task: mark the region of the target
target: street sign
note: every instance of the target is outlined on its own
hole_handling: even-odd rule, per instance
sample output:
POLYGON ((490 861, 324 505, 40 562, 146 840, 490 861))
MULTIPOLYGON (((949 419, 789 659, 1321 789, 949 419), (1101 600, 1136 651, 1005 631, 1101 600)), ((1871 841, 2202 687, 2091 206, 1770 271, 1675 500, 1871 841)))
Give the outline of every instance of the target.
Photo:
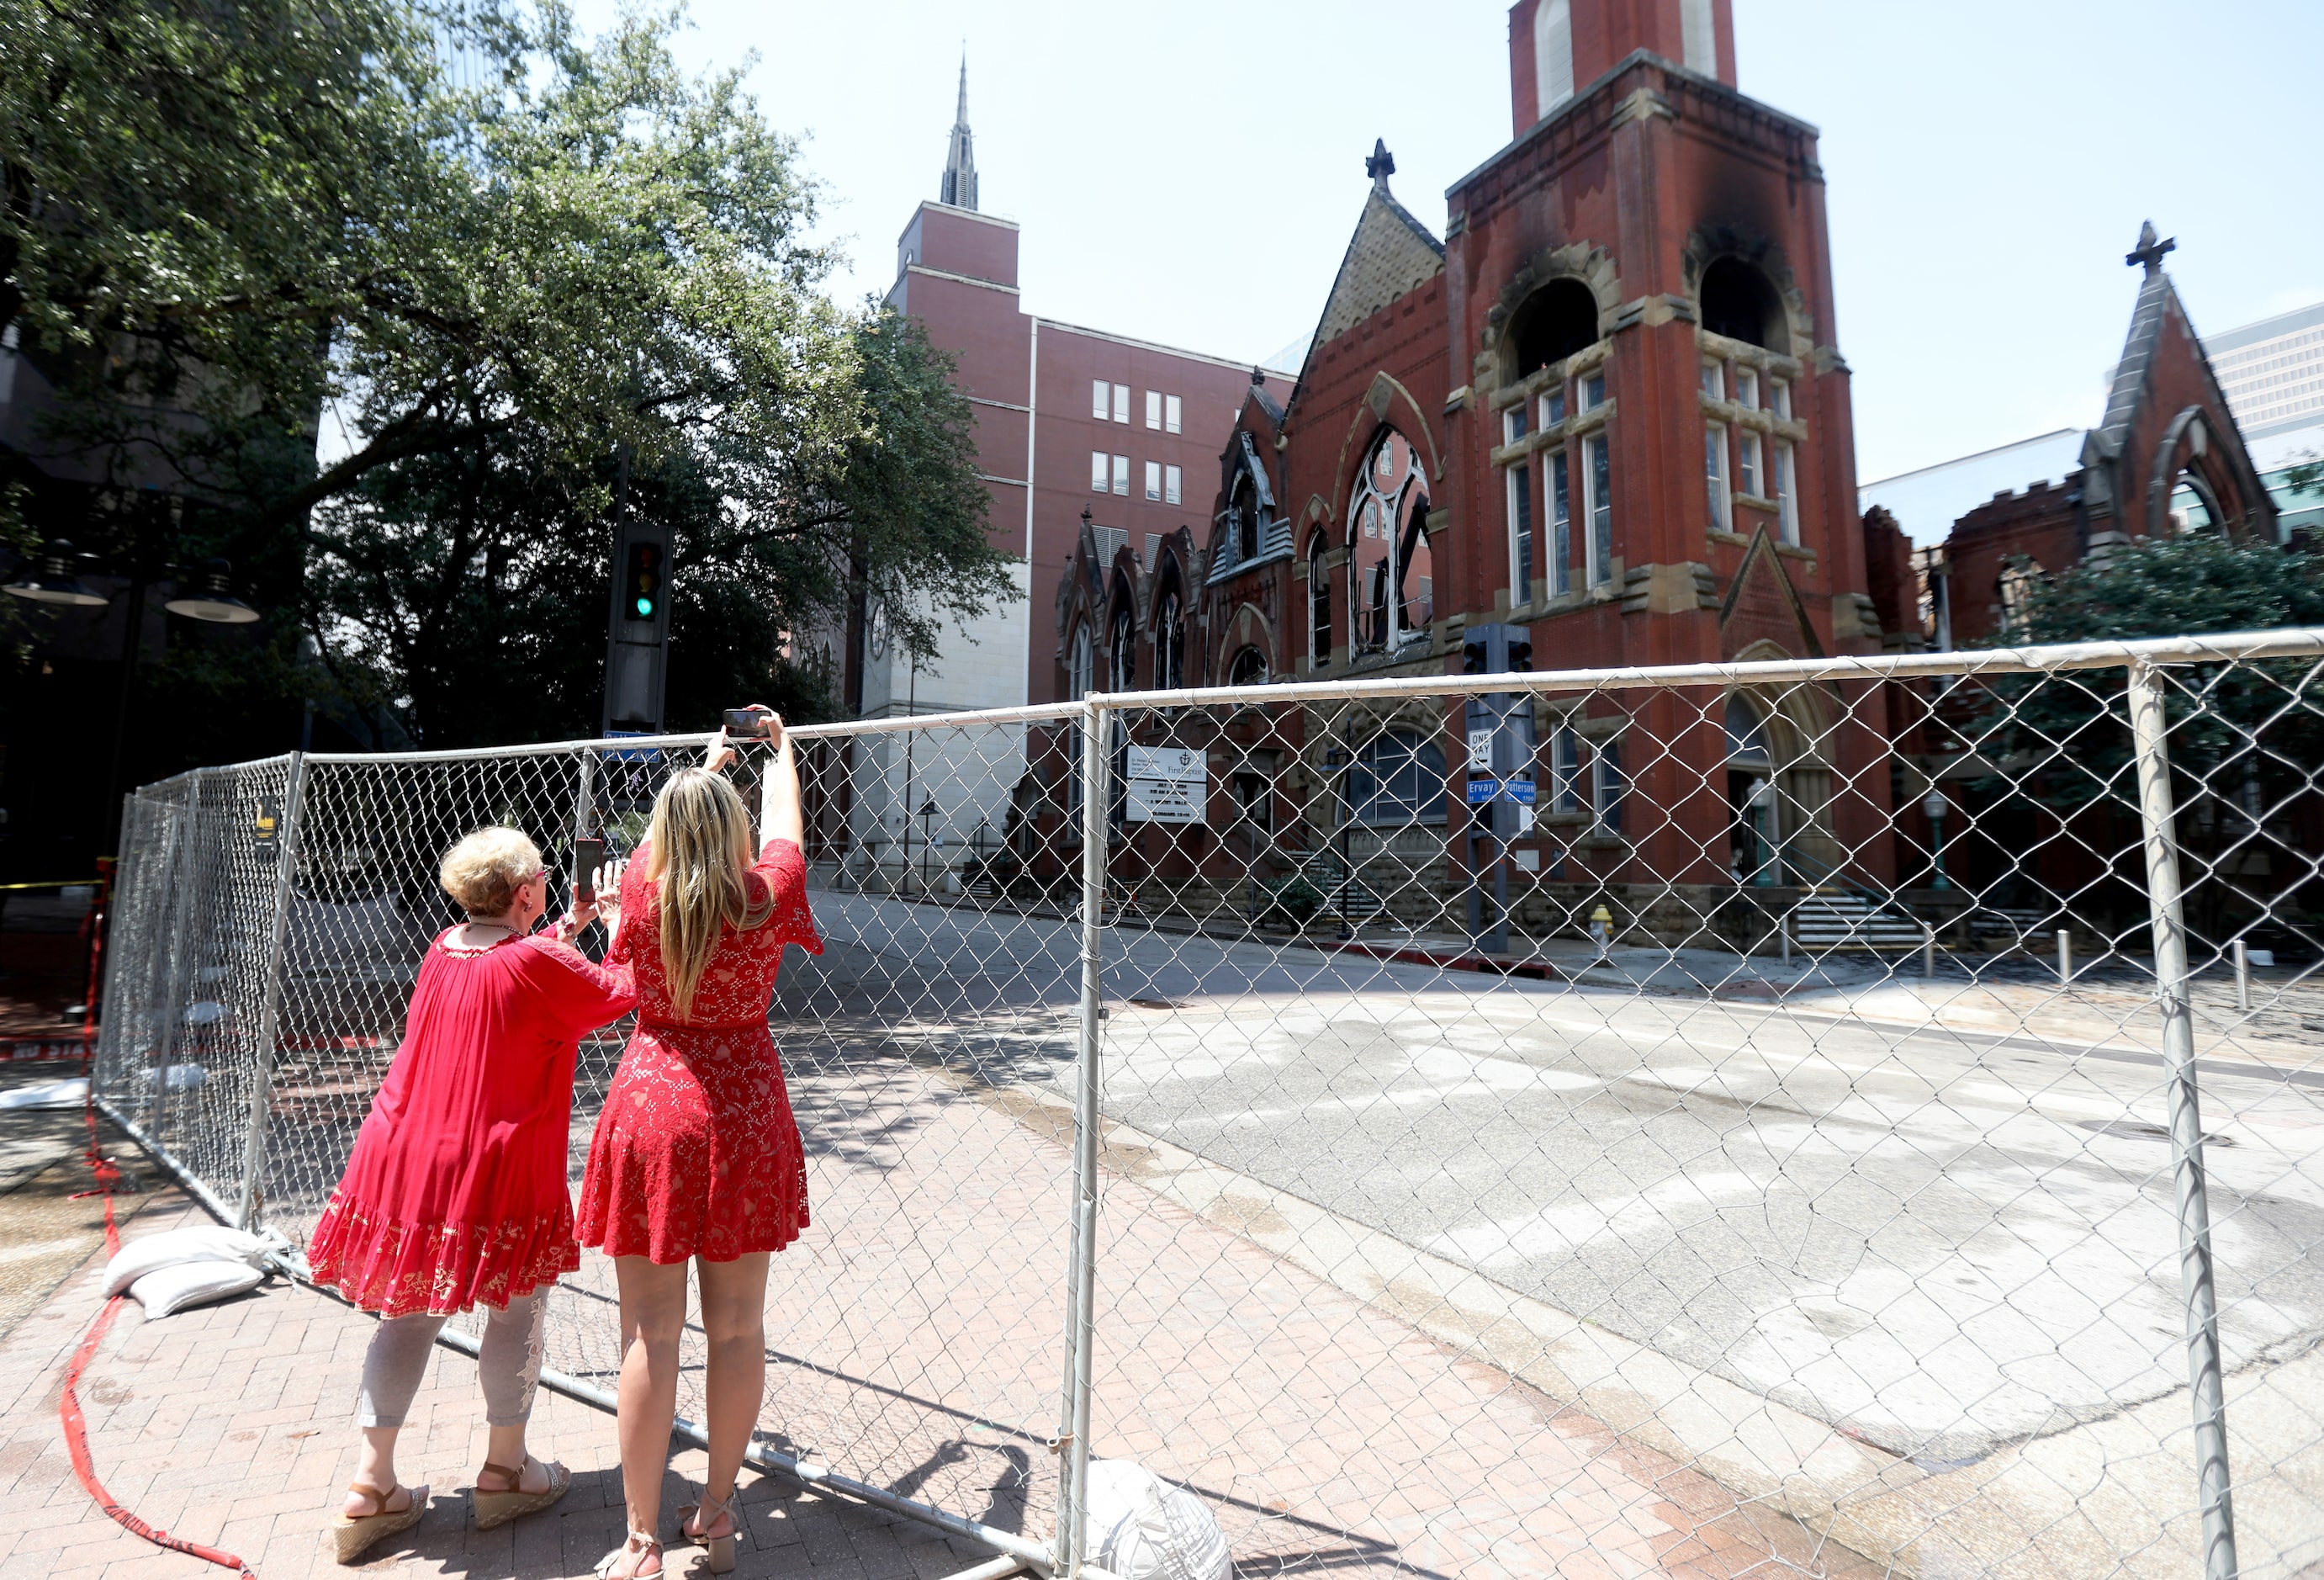
POLYGON ((1468 804, 1474 806, 1486 805, 1497 800, 1508 800, 1526 808, 1533 807, 1536 799, 1536 785, 1530 779, 1499 780, 1491 778, 1472 778, 1468 781, 1468 804))
POLYGON ((1471 725, 1467 731, 1467 756, 1471 768, 1489 770, 1493 731, 1489 726, 1481 728, 1471 725))
POLYGON ((1207 789, 1206 764, 1204 753, 1196 749, 1131 746, 1126 748, 1126 803, 1123 815, 1126 820, 1182 825, 1203 825, 1207 789))

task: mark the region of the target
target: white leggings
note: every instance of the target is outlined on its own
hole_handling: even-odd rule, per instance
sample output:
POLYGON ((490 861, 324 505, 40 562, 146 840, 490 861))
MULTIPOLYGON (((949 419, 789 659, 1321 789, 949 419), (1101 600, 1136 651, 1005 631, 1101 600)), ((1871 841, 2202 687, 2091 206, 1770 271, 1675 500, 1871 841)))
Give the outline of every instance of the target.
MULTIPOLYGON (((478 1355, 478 1370, 491 1428, 526 1423, 531 1411, 541 1363, 546 1289, 538 1289, 510 1301, 504 1308, 485 1307, 486 1324, 478 1355)), ((362 1377, 357 1424, 361 1428, 401 1428, 424 1376, 435 1340, 447 1318, 442 1314, 418 1313, 381 1320, 369 1346, 362 1377)))

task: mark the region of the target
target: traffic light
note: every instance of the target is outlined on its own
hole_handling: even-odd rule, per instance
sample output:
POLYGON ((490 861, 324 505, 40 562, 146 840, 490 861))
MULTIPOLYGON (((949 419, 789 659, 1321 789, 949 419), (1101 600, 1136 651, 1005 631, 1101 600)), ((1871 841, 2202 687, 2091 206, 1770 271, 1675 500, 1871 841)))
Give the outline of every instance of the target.
POLYGON ((663 591, 662 549, 651 543, 633 542, 629 546, 624 587, 623 617, 642 622, 655 622, 660 612, 663 591))

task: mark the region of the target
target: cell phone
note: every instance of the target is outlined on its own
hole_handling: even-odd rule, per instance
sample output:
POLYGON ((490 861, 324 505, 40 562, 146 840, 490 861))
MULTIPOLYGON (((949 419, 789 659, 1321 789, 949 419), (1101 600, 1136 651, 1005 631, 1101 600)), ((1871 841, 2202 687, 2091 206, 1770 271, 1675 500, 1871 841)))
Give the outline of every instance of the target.
POLYGON ((779 733, 775 716, 770 710, 754 706, 742 708, 730 708, 723 711, 723 725, 727 736, 732 742, 761 741, 772 745, 779 744, 779 733))
POLYGON ((574 895, 576 906, 590 906, 595 902, 597 879, 604 864, 606 845, 604 838, 583 836, 573 840, 574 895))

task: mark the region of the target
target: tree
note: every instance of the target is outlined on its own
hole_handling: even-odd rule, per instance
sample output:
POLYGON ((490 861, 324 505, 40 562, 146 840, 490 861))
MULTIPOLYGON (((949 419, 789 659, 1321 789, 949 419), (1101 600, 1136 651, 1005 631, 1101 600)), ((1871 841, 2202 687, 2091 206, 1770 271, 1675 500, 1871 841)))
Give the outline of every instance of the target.
MULTIPOLYGON (((2324 751, 2324 684, 2311 661, 2223 661, 2170 666, 2164 672, 2169 755, 2192 917, 2199 932, 2216 937, 2222 918, 2247 904, 2270 905, 2246 858, 2281 846, 2287 819, 2310 815, 2324 751)), ((2264 543, 2199 533, 2139 541, 2036 584, 2008 645, 2131 640, 2324 625, 2324 559, 2264 543)), ((2140 802, 2123 668, 2112 667, 1995 679, 1960 730, 1969 746, 2004 770, 1978 787, 1997 800, 2029 795, 2062 820, 2093 813, 2135 827, 2140 802)), ((2135 849, 2135 843, 2109 833, 2094 845, 2109 853, 2135 849)), ((2125 878, 2143 887, 2143 872, 2125 878)))
POLYGON ((604 500, 664 530, 672 550, 669 716, 673 727, 709 727, 722 707, 762 700, 798 718, 831 716, 830 665, 798 649, 814 633, 836 633, 856 598, 877 597, 892 609, 899 642, 932 652, 937 616, 970 614, 1013 590, 1007 560, 985 537, 986 492, 976 477, 970 408, 916 323, 871 310, 854 330, 852 439, 836 451, 759 451, 715 433, 627 471, 608 455, 576 468, 524 424, 484 453, 416 457, 373 470, 358 488, 316 512, 308 619, 342 693, 369 707, 388 706, 429 746, 571 738, 597 729, 613 529, 604 500))
POLYGON ((591 41, 558 0, 522 12, 459 0, 96 0, 12 8, 0 23, 0 113, 7 199, 0 213, 1 312, 58 389, 49 439, 124 477, 164 483, 201 501, 199 553, 226 550, 286 620, 248 678, 296 684, 289 647, 302 626, 347 698, 394 708, 438 742, 594 729, 611 511, 625 467, 624 509, 660 513, 676 536, 672 692, 685 717, 747 679, 779 688, 801 678, 774 661, 784 635, 878 597, 913 651, 931 651, 940 614, 970 613, 1012 590, 1004 559, 986 543, 966 406, 916 329, 876 310, 845 310, 819 291, 830 258, 804 239, 816 190, 731 70, 697 79, 680 72, 668 46, 678 16, 628 17, 591 41), (523 677, 531 688, 481 696, 453 678, 479 664, 523 677), (343 439, 318 461, 314 439, 324 413, 343 439), (481 68, 456 82, 439 65, 453 51, 481 68))

